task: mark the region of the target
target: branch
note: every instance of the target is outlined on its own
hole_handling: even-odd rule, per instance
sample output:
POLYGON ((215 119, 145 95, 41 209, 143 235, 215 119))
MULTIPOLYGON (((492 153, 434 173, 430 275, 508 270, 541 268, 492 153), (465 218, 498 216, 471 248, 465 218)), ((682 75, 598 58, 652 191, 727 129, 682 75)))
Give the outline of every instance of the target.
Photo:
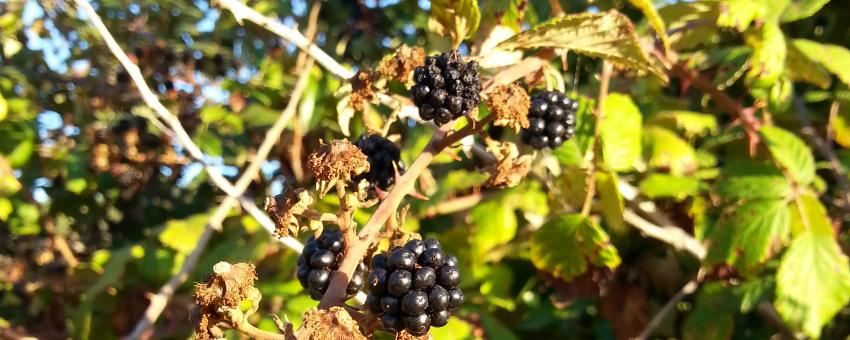
POLYGON ((245 5, 238 0, 217 0, 218 4, 223 8, 231 12, 240 24, 246 19, 276 34, 282 38, 293 43, 299 48, 310 55, 321 65, 339 78, 347 79, 352 78, 355 74, 352 70, 342 65, 316 45, 311 43, 307 38, 296 29, 284 26, 279 20, 268 17, 260 13, 245 5))
POLYGON ((706 255, 706 248, 697 240, 678 227, 670 225, 660 226, 654 224, 646 220, 632 210, 627 208, 624 212, 623 216, 625 221, 639 230, 647 236, 651 237, 671 245, 678 250, 685 250, 692 254, 700 260, 704 259, 706 255))
MULTIPOLYGON (((154 323, 176 290, 186 279, 195 266, 213 233, 221 228, 221 223, 234 206, 240 203, 256 217, 259 210, 252 201, 241 197, 274 146, 283 130, 297 109, 297 103, 307 84, 308 72, 302 74, 283 113, 269 130, 245 172, 237 181, 235 186, 225 179, 218 169, 205 163, 206 158, 182 126, 178 118, 165 108, 146 83, 138 67, 130 61, 104 24, 92 6, 85 0, 77 0, 77 4, 86 14, 111 51, 127 71, 140 92, 145 103, 152 108, 163 121, 167 122, 183 148, 195 159, 201 161, 214 184, 227 193, 228 197, 214 211, 193 251, 186 259, 180 271, 175 275, 160 289, 159 293, 151 298, 151 302, 143 317, 136 325, 128 338, 138 338, 154 323)), ((296 239, 286 238, 281 242, 299 252, 302 247, 296 239)), ((274 225, 265 214, 260 213, 265 219, 266 223, 260 222, 269 230, 274 230, 274 225)), ((308 65, 312 65, 312 61, 308 61, 308 65)))
POLYGON ((434 158, 447 147, 456 143, 465 137, 475 134, 494 119, 495 115, 491 114, 480 121, 476 121, 470 118, 470 122, 458 131, 448 133, 455 124, 447 124, 436 130, 429 143, 400 178, 369 219, 351 243, 346 244, 345 255, 338 269, 332 277, 328 288, 320 303, 319 307, 324 309, 344 303, 345 297, 345 291, 349 280, 356 267, 376 238, 385 222, 395 213, 403 198, 409 194, 414 188, 415 183, 434 158))
MULTIPOLYGON (((811 146, 823 157, 827 160, 834 176, 839 187, 841 196, 844 201, 843 207, 845 218, 850 212, 850 182, 848 180, 846 171, 834 152, 832 145, 820 137, 815 128, 812 126, 808 116, 808 110, 801 98, 795 96, 794 103, 796 109, 802 126, 802 135, 811 146)), ((834 102, 830 109, 830 117, 834 116, 838 110, 838 103, 834 102)))
POLYGON ((645 340, 651 335, 653 330, 658 327, 670 312, 672 312, 677 303, 687 296, 693 293, 698 289, 699 285, 703 278, 703 273, 700 269, 696 278, 690 281, 677 292, 657 313, 650 321, 640 334, 634 339, 639 340, 645 340))
POLYGON ((594 128, 593 147, 587 152, 590 159, 589 166, 587 170, 587 189, 584 201, 582 206, 581 215, 588 216, 591 209, 593 198, 596 192, 596 162, 598 158, 598 150, 601 128, 601 124, 605 114, 604 109, 604 103, 609 91, 610 80, 612 76, 613 68, 613 64, 603 60, 603 66, 600 80, 600 84, 598 96, 598 101, 594 116, 596 123, 594 128))

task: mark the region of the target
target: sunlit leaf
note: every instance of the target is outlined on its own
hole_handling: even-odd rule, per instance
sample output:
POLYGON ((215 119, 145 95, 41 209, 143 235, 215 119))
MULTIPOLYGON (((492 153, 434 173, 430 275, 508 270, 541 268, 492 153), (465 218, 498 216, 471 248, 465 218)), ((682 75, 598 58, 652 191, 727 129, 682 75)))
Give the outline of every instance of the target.
POLYGON ((643 144, 643 154, 650 167, 667 171, 674 175, 680 175, 693 172, 697 168, 696 153, 690 144, 674 133, 664 128, 655 126, 651 126, 644 129, 642 136, 643 144))
POLYGON ((499 44, 497 48, 512 50, 517 49, 527 49, 545 47, 562 48, 573 52, 607 60, 618 66, 648 72, 666 80, 666 75, 649 58, 639 44, 633 25, 629 19, 617 11, 610 11, 606 13, 594 13, 572 14, 550 20, 521 33, 499 44))
POLYGON ((831 0, 792 0, 788 6, 784 10, 780 18, 781 22, 791 22, 807 18, 812 16, 816 13, 826 4, 831 0))
POLYGON ((746 203, 729 209, 728 214, 722 217, 710 240, 707 257, 709 263, 723 262, 734 265, 742 270, 752 268, 762 263, 772 256, 783 242, 787 241, 790 231, 790 216, 789 207, 782 200, 760 200, 746 203))
POLYGON ((850 300, 850 269, 847 257, 842 251, 831 233, 820 233, 810 229, 795 239, 782 259, 776 275, 777 284, 775 305, 780 314, 788 324, 814 338, 820 337, 822 327, 834 317, 850 300))
POLYGON ((697 193, 700 189, 700 181, 694 177, 684 176, 678 176, 655 173, 650 175, 640 183, 640 192, 651 199, 666 198, 672 198, 680 200, 697 193))
POLYGON ((722 169, 721 176, 717 182, 715 188, 715 192, 721 197, 729 201, 765 199, 772 198, 777 199, 784 198, 790 195, 791 191, 791 187, 789 181, 785 178, 780 170, 770 164, 750 162, 735 162, 729 164, 722 169))
POLYGON ((766 145, 777 162, 787 170, 794 178, 799 183, 804 185, 811 183, 815 175, 814 161, 812 151, 801 139, 792 133, 777 127, 768 126, 762 128, 760 132, 763 139, 766 145))
POLYGON ((819 43, 811 40, 801 39, 794 39, 789 43, 804 56, 809 59, 820 64, 825 68, 835 75, 846 85, 850 85, 850 50, 842 46, 819 43))
POLYGON ((749 70, 746 75, 746 80, 753 86, 767 88, 774 84, 782 74, 785 68, 786 50, 786 42, 784 34, 777 23, 767 22, 756 29, 749 31, 745 34, 745 40, 748 46, 753 47, 753 53, 749 70))
POLYGON ((612 269, 617 267, 621 261, 616 249, 610 243, 609 237, 600 227, 581 215, 575 214, 565 214, 552 219, 532 234, 530 242, 532 261, 537 268, 547 272, 557 278, 568 281, 586 272, 590 266, 603 267, 612 269))
POLYGON ((628 0, 631 4, 641 10, 642 12, 660 40, 661 40, 665 50, 669 50, 670 46, 666 26, 663 20, 659 15, 654 6, 652 1, 648 0, 628 0))
POLYGON ((691 138, 706 135, 717 132, 717 120, 715 115, 696 112, 686 111, 664 111, 654 114, 650 120, 650 123, 662 126, 672 130, 680 130, 686 137, 691 138))
POLYGON ((601 123, 600 132, 602 155, 605 165, 610 169, 616 171, 625 171, 633 169, 635 163, 641 156, 641 132, 642 115, 629 96, 618 93, 612 93, 606 97, 604 105, 604 116, 601 123))
POLYGON ((446 36, 452 35, 456 46, 461 41, 471 36, 477 31, 481 17, 480 11, 478 5, 478 1, 472 0, 433 0, 431 3, 431 17, 430 21, 436 23, 434 26, 439 34, 446 36))
POLYGON ((626 227, 623 215, 624 211, 624 201, 619 189, 617 174, 601 171, 597 173, 597 187, 601 204, 602 213, 608 226, 615 230, 622 230, 626 227))
POLYGON ((196 214, 184 219, 168 221, 159 235, 159 239, 161 243, 181 253, 188 254, 193 250, 203 231, 206 223, 209 218, 208 214, 196 214))

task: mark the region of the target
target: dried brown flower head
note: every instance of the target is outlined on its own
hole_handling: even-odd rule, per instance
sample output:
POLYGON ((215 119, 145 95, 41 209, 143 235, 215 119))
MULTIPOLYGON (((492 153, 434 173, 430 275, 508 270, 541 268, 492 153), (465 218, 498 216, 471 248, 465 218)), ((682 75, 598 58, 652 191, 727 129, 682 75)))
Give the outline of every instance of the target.
POLYGON ((423 65, 425 60, 425 51, 420 48, 412 48, 406 45, 401 45, 392 57, 384 59, 379 66, 378 72, 386 78, 398 81, 404 83, 408 83, 412 81, 410 75, 416 67, 423 65))
POLYGON ((426 334, 421 336, 416 336, 409 333, 405 330, 402 331, 397 333, 395 337, 396 340, 428 340, 433 339, 433 336, 429 333, 426 334))
POLYGON ((349 79, 352 89, 350 97, 350 106, 356 111, 363 112, 365 103, 374 100, 374 93, 372 88, 373 82, 373 75, 371 71, 365 71, 361 70, 353 77, 349 79))
POLYGON ((347 140, 334 140, 329 143, 319 142, 321 143, 317 150, 310 154, 308 158, 308 167, 318 180, 317 185, 321 197, 325 195, 329 189, 335 185, 337 181, 350 182, 352 178, 362 173, 369 171, 370 167, 367 157, 362 151, 347 140))
POLYGON ((488 106, 492 113, 496 115, 496 119, 493 125, 510 127, 517 131, 521 128, 526 128, 529 126, 528 113, 530 106, 530 98, 524 89, 515 83, 507 85, 501 85, 495 88, 488 98, 487 102, 488 106))
POLYGON ((268 197, 265 203, 265 209, 275 225, 274 237, 286 237, 292 234, 297 234, 300 229, 301 224, 298 216, 302 214, 313 203, 313 199, 305 189, 301 188, 297 188, 293 189, 291 186, 287 186, 282 193, 272 198, 268 197))
POLYGON ((232 264, 225 262, 220 262, 213 266, 213 274, 206 277, 203 283, 195 283, 195 296, 196 310, 192 312, 198 339, 221 338, 221 332, 220 326, 224 323, 233 322, 234 314, 229 312, 238 312, 240 317, 255 312, 259 299, 259 292, 253 285, 257 278, 254 265, 242 263, 232 264), (255 302, 252 310, 242 314, 240 308, 240 303, 245 300, 251 300, 255 302))
POLYGON ((310 339, 315 340, 327 340, 346 339, 365 340, 366 338, 361 332, 357 323, 343 307, 335 306, 327 310, 314 308, 305 312, 303 325, 310 333, 310 339))
POLYGON ((511 187, 515 186, 525 178, 531 167, 532 157, 529 155, 518 156, 518 151, 515 145, 511 143, 506 142, 498 145, 498 161, 494 164, 490 166, 487 170, 491 175, 485 183, 485 187, 500 188, 511 187))

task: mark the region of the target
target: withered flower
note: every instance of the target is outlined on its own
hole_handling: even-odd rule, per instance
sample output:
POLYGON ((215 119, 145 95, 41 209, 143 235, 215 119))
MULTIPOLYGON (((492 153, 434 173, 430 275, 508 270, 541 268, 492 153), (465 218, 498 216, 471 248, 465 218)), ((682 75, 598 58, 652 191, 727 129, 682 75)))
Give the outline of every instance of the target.
POLYGON ((498 161, 486 169, 491 175, 485 183, 486 187, 499 188, 514 187, 523 180, 530 170, 533 156, 527 155, 520 156, 516 146, 512 143, 505 142, 500 144, 498 148, 498 161))
POLYGON ((310 339, 315 340, 347 339, 364 340, 367 338, 361 333, 357 323, 343 307, 335 306, 327 310, 314 308, 305 312, 303 325, 310 333, 310 339))
POLYGON ((530 98, 524 89, 515 83, 505 85, 501 85, 495 88, 488 98, 487 103, 489 108, 496 118, 493 125, 510 127, 517 131, 521 129, 529 126, 528 112, 531 104, 530 98))
POLYGON ((372 87, 373 81, 373 72, 360 70, 353 78, 349 79, 352 89, 350 97, 350 106, 356 111, 363 112, 365 103, 372 101, 374 98, 374 92, 372 87))
POLYGON ((313 199, 305 189, 301 188, 294 188, 287 186, 282 193, 272 198, 268 197, 265 203, 265 210, 275 224, 274 237, 286 237, 292 234, 297 234, 300 229, 301 225, 299 217, 313 203, 313 199))
POLYGON ((254 265, 244 263, 232 264, 225 262, 220 262, 213 266, 213 274, 206 277, 203 283, 195 283, 195 298, 196 308, 192 315, 198 339, 220 338, 222 334, 220 326, 242 321, 247 316, 256 311, 260 297, 260 293, 253 285, 257 278, 254 265), (243 312, 240 308, 240 302, 250 300, 254 303, 251 310, 243 312))
POLYGON ((412 48, 406 45, 401 45, 396 52, 391 58, 385 58, 380 64, 377 71, 386 78, 398 81, 404 83, 411 83, 410 75, 416 67, 423 65, 425 61, 425 51, 421 48, 412 48))
POLYGON ((322 142, 315 152, 310 154, 308 158, 308 167, 318 180, 317 184, 317 188, 320 192, 320 197, 323 197, 338 181, 349 182, 356 176, 369 170, 370 166, 367 157, 362 151, 347 140, 335 140, 328 143, 322 142))

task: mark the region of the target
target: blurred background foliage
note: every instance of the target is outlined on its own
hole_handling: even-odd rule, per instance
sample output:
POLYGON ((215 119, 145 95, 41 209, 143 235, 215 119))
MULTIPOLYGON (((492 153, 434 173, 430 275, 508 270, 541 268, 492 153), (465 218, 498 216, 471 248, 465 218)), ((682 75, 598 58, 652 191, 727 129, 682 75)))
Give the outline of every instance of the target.
MULTIPOLYGON (((411 200, 404 229, 438 239, 461 260, 467 303, 447 327, 432 331, 436 339, 627 338, 638 335, 667 301, 700 272, 700 289, 681 300, 655 330, 653 336, 698 339, 763 338, 790 331, 815 338, 844 339, 850 335, 850 287, 848 206, 833 169, 850 166, 850 21, 845 21, 850 1, 842 0, 631 0, 480 0, 481 24, 459 48, 464 55, 477 54, 493 32, 519 33, 550 19, 555 4, 568 13, 620 11, 633 21, 644 47, 665 35, 669 50, 766 125, 754 135, 690 82, 670 71, 669 82, 628 71, 616 74, 605 102, 606 118, 595 122, 591 111, 599 91, 600 60, 570 53, 520 81, 529 89, 551 88, 567 91, 582 102, 577 136, 558 150, 537 153, 531 175, 516 188, 485 190, 480 160, 460 152, 461 162, 441 155, 422 184, 429 201, 411 200), (703 259, 641 234, 623 217, 643 202, 652 202, 668 224, 696 238, 708 250, 703 259), (584 199, 595 124, 599 124, 602 155, 595 176, 599 195, 588 218, 577 215, 584 199), (800 138, 809 124, 836 156, 833 163, 800 138), (622 196, 622 186, 638 188, 638 198, 622 196), (765 306, 779 314, 765 318, 765 306)), ((153 115, 124 71, 73 3, 59 0, 0 0, 0 325, 1 337, 107 339, 127 334, 147 306, 147 297, 179 270, 223 194, 208 182, 200 164, 189 159, 178 145, 146 120, 153 115)), ((306 155, 322 140, 345 138, 337 116, 338 89, 345 83, 319 67, 300 71, 297 47, 254 24, 239 25, 230 13, 204 0, 148 1, 106 0, 93 3, 116 39, 141 68, 151 86, 225 175, 236 177, 286 103, 299 72, 310 72, 309 84, 297 114, 247 193, 259 203, 290 185, 313 188, 312 178, 303 172, 306 155)), ((233 212, 156 325, 154 338, 190 337, 191 286, 220 261, 256 263, 264 301, 253 322, 263 329, 275 330, 270 314, 286 315, 298 328, 303 311, 315 306, 295 279, 296 254, 280 245, 249 216, 233 212)), ((327 53, 354 69, 374 68, 402 44, 424 48, 429 54, 447 50, 450 41, 428 26, 433 4, 424 0, 322 0, 314 40, 327 53)), ((313 2, 252 0, 249 6, 290 26, 306 27, 313 2)), ((403 160, 409 165, 432 134, 432 128, 405 118, 390 129, 403 148, 403 160)), ((392 110, 376 105, 352 117, 350 139, 383 122, 392 110)), ((488 76, 520 60, 511 54, 500 54, 483 73, 488 76)), ((517 141, 514 132, 495 128, 488 132, 494 139, 517 141)), ((330 211, 338 204, 331 195, 318 203, 330 211)), ((404 84, 392 83, 389 91, 405 95, 404 84)), ((370 216, 364 211, 355 216, 361 224, 370 216)))

